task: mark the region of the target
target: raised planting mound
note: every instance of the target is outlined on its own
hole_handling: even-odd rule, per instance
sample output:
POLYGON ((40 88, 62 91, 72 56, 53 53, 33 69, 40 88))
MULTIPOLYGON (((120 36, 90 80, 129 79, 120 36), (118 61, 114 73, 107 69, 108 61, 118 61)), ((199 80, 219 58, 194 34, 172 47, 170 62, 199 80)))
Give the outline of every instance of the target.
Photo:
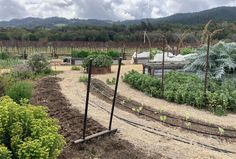
MULTIPOLYGON (((146 119, 160 122, 167 126, 183 128, 181 129, 185 130, 199 134, 205 135, 210 137, 222 139, 232 141, 236 141, 236 129, 231 127, 223 127, 220 125, 215 124, 211 124, 198 120, 190 118, 192 117, 186 116, 179 116, 172 114, 169 113, 162 110, 156 110, 144 104, 136 102, 137 101, 132 100, 120 95, 118 95, 116 103, 116 106, 123 110, 130 112, 137 115, 138 116, 146 119)), ((91 85, 91 91, 93 94, 109 103, 112 103, 112 99, 114 94, 114 90, 112 89, 103 82, 97 79, 93 79, 91 85)))
MULTIPOLYGON (((35 92, 31 101, 32 103, 44 105, 48 107, 50 116, 58 119, 61 127, 60 133, 65 137, 67 144, 64 148, 63 152, 59 157, 59 159, 69 159, 74 158, 89 159, 93 158, 110 159, 153 159, 166 158, 158 154, 154 157, 148 156, 139 150, 136 149, 133 145, 126 141, 120 139, 115 135, 111 137, 108 136, 104 138, 93 140, 86 144, 78 145, 71 144, 73 141, 82 137, 83 123, 83 114, 81 114, 79 110, 71 108, 71 104, 69 102, 60 91, 61 89, 58 83, 61 79, 53 77, 50 77, 40 80, 36 88, 35 92)), ((87 135, 90 135, 106 129, 97 122, 90 118, 89 117, 87 128, 87 135)))
POLYGON ((86 58, 83 62, 83 63, 82 67, 88 72, 89 63, 92 58, 92 66, 91 73, 94 74, 102 74, 111 73, 111 66, 113 62, 111 57, 106 55, 100 54, 96 55, 91 55, 86 58))

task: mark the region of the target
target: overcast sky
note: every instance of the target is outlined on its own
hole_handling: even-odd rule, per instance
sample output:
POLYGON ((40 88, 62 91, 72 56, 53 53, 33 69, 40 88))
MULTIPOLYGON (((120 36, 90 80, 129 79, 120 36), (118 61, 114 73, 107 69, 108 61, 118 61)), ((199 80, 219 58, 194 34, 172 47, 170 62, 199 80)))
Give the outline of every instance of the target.
POLYGON ((236 0, 0 0, 0 20, 7 20, 15 18, 34 17, 38 17, 42 18, 58 16, 67 18, 98 19, 121 20, 133 19, 150 18, 157 18, 170 15, 175 13, 184 12, 193 12, 207 9, 220 6, 236 6, 236 0))

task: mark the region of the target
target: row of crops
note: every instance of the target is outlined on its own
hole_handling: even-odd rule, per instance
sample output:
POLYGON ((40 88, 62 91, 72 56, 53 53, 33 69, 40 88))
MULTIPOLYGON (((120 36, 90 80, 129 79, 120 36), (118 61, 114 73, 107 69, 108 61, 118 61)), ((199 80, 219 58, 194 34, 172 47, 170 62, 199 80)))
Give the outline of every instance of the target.
POLYGON ((168 101, 177 103, 182 104, 188 104, 200 109, 206 109, 213 112, 218 115, 224 115, 228 111, 236 111, 236 84, 231 80, 226 80, 222 83, 214 80, 210 80, 208 86, 208 90, 206 94, 204 92, 204 82, 200 78, 193 74, 176 72, 171 72, 165 75, 164 82, 164 90, 162 89, 161 80, 155 77, 147 75, 141 74, 135 71, 130 71, 123 76, 123 81, 130 85, 132 87, 145 93, 150 96, 164 99, 168 101))

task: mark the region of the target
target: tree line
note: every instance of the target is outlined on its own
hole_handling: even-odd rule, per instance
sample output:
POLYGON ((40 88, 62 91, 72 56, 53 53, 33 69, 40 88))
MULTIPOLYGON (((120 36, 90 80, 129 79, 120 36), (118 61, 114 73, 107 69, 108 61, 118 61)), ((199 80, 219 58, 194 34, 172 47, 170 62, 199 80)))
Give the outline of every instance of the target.
MULTIPOLYGON (((183 32, 187 32, 184 41, 187 43, 197 43, 200 39, 204 28, 204 24, 194 25, 186 25, 166 23, 161 23, 155 24, 147 22, 142 22, 138 25, 119 25, 115 24, 111 26, 67 26, 55 27, 51 29, 46 28, 42 27, 37 27, 33 29, 21 28, 0 28, 0 40, 11 40, 34 41, 91 41, 106 42, 110 41, 119 42, 139 42, 143 41, 143 32, 146 31, 152 43, 157 42, 164 33, 169 43, 174 43, 183 32)), ((224 28, 224 30, 217 35, 214 39, 220 40, 224 39, 230 41, 236 41, 236 22, 224 22, 222 23, 216 23, 212 25, 210 29, 215 30, 215 29, 224 28)))

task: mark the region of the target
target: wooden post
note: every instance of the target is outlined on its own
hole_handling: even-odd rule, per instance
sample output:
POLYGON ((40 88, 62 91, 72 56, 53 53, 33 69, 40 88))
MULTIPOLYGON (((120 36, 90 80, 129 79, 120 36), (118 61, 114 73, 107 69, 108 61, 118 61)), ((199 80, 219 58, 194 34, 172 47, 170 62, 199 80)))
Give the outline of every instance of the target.
POLYGON ((162 88, 162 96, 164 96, 164 72, 165 58, 165 45, 166 47, 165 37, 163 37, 163 47, 162 45, 163 49, 162 47, 163 54, 162 61, 162 80, 161 84, 162 88))
POLYGON ((205 71, 205 77, 204 90, 205 100, 205 104, 207 104, 206 101, 207 96, 207 92, 208 88, 207 90, 208 84, 208 75, 209 63, 209 59, 210 45, 210 39, 211 39, 209 34, 208 33, 207 48, 206 60, 205 71))

